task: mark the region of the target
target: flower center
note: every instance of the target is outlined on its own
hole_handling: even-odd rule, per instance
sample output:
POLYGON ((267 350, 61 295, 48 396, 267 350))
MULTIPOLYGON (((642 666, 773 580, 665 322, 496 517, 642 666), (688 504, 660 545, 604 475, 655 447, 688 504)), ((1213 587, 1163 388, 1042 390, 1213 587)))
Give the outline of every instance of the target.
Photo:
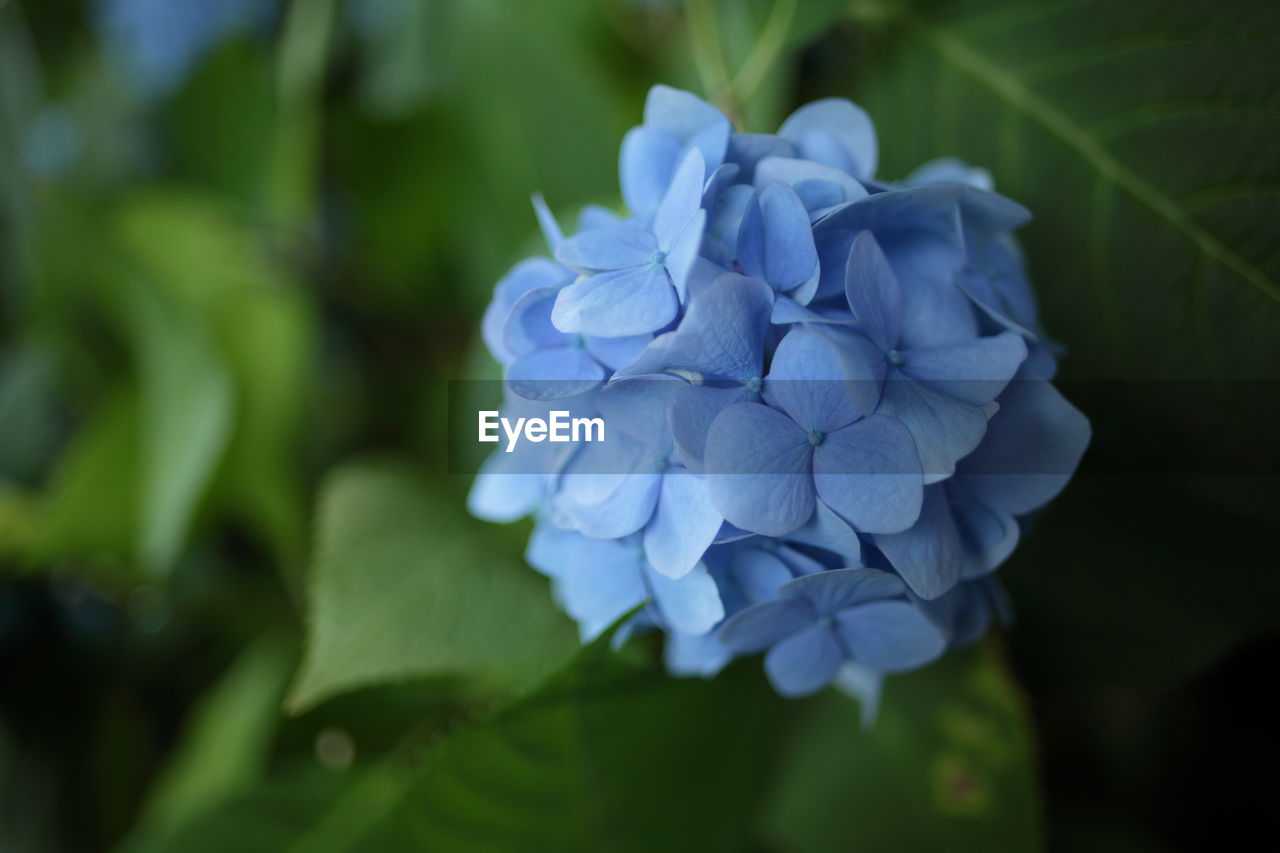
POLYGON ((815 622, 816 627, 822 630, 832 630, 835 626, 835 619, 830 615, 820 615, 815 622))
POLYGON ((905 359, 902 353, 895 349, 890 351, 887 355, 889 362, 894 366, 900 366, 904 363, 905 359))
POLYGON ((651 262, 657 266, 664 264, 667 257, 667 252, 660 250, 656 250, 651 257, 651 262))
POLYGON ((822 445, 825 439, 825 433, 815 430, 810 430, 807 437, 812 447, 817 447, 822 445))
POLYGON ((662 473, 667 470, 670 464, 669 459, 666 455, 655 457, 652 463, 653 469, 655 473, 662 473))
POLYGON ((580 349, 584 347, 584 337, 580 334, 573 334, 568 338, 567 345, 572 348, 580 349))
POLYGON ((758 392, 762 386, 762 380, 759 376, 748 379, 745 384, 745 387, 749 392, 754 393, 758 392))

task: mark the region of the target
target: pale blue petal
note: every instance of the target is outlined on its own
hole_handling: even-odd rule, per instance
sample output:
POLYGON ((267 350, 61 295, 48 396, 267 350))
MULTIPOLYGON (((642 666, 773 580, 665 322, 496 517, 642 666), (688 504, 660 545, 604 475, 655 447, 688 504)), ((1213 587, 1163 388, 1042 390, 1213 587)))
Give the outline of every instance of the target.
POLYGON ((711 504, 706 483, 703 479, 679 468, 668 472, 663 476, 657 508, 643 536, 645 550, 651 564, 656 571, 673 579, 682 577, 694 568, 714 539, 723 520, 711 504))
POLYGON ((847 100, 838 98, 826 98, 803 106, 785 120, 778 134, 793 143, 802 157, 842 169, 859 178, 869 178, 874 175, 877 164, 878 150, 874 127, 870 118, 863 110, 847 100))
POLYGON ((698 208, 686 224, 685 228, 677 236, 669 251, 665 261, 665 267, 669 274, 681 302, 687 302, 687 286, 701 247, 706 216, 706 212, 698 208))
POLYGON ((829 684, 844 660, 844 654, 832 629, 818 626, 809 626, 782 640, 772 647, 765 657, 765 671, 771 683, 780 694, 786 697, 802 697, 816 692, 829 684))
POLYGON ((944 485, 938 484, 926 489, 919 519, 910 529, 896 534, 881 534, 873 537, 877 546, 915 594, 924 599, 935 599, 951 589, 960 581, 964 567, 964 555, 960 538, 952 517, 944 485))
POLYGON ((814 512, 814 492, 810 465, 811 447, 804 432, 784 414, 757 403, 742 403, 726 408, 713 423, 708 437, 704 463, 713 505, 731 523, 745 530, 775 536, 787 534, 804 524, 814 512))
POLYGON ((734 582, 745 600, 752 604, 773 599, 780 587, 793 579, 793 575, 787 565, 775 554, 756 547, 743 547, 733 557, 731 573, 734 582))
POLYGON ((701 385, 686 385, 675 395, 670 417, 671 428, 677 454, 682 463, 692 471, 702 473, 705 467, 704 458, 707 438, 712 424, 721 411, 729 406, 739 403, 756 401, 759 394, 742 385, 724 388, 701 385))
POLYGON ((764 650, 790 635, 814 623, 818 615, 813 606, 807 599, 793 597, 768 601, 749 607, 732 616, 718 629, 716 636, 725 647, 738 654, 751 654, 764 650))
POLYGON ((753 184, 758 189, 763 189, 775 183, 785 184, 793 189, 811 215, 820 215, 834 207, 866 197, 868 192, 858 181, 842 170, 806 160, 787 157, 769 157, 760 161, 756 168, 753 184))
POLYGON ((656 211, 653 226, 653 233, 657 242, 657 247, 665 252, 671 251, 677 240, 684 232, 694 215, 701 207, 706 175, 706 165, 700 152, 695 149, 689 152, 680 163, 663 198, 656 211))
POLYGON ((856 532, 842 519, 823 503, 819 500, 816 505, 815 513, 808 523, 787 536, 790 541, 823 549, 843 557, 845 567, 862 566, 861 544, 856 532))
POLYGON ((653 339, 652 334, 643 334, 616 338, 608 337, 584 336, 584 345, 594 358, 606 367, 616 371, 626 367, 636 360, 653 339))
POLYGON ((522 356, 537 350, 566 345, 569 339, 566 334, 555 328, 551 321, 551 315, 560 288, 550 287, 532 289, 519 298, 511 308, 503 332, 503 342, 506 349, 514 357, 522 356))
POLYGON ((986 191, 994 191, 994 181, 989 170, 970 166, 957 158, 949 157, 941 157, 927 162, 916 169, 903 182, 909 186, 944 183, 961 183, 986 191))
POLYGON ((762 376, 764 343, 773 297, 772 291, 761 281, 730 273, 723 275, 691 299, 686 314, 678 329, 656 338, 639 359, 624 371, 624 376, 676 370, 696 373, 706 379, 744 381, 762 376))
POLYGON ((655 604, 667 626, 676 632, 694 636, 705 635, 724 618, 725 613, 715 581, 704 566, 699 565, 676 580, 654 571, 651 567, 645 566, 645 580, 652 594, 655 604))
POLYGON ((966 485, 980 502, 1009 514, 1018 515, 1038 509, 1058 494, 1070 479, 1091 440, 1091 429, 1088 419, 1056 390, 1048 381, 1018 378, 1011 383, 999 400, 1000 408, 988 424, 987 438, 960 466, 966 485))
POLYGON ((644 124, 665 130, 687 142, 693 142, 701 148, 704 159, 714 168, 723 161, 731 128, 728 119, 715 107, 690 93, 663 85, 655 85, 649 90, 644 110, 644 124))
POLYGON ((742 182, 752 183, 757 166, 763 159, 776 157, 793 158, 796 154, 791 143, 777 136, 766 134, 735 133, 730 137, 727 155, 728 162, 739 165, 741 171, 739 178, 742 182))
POLYGON ((534 192, 531 199, 539 226, 550 250, 554 252, 564 239, 563 232, 541 193, 534 192))
POLYGON ((746 274, 764 280, 779 291, 790 291, 805 283, 814 275, 818 261, 807 211, 795 192, 784 184, 773 183, 760 192, 745 213, 739 237, 738 258, 746 274))
POLYGON ((789 331, 777 347, 764 386, 764 397, 769 404, 786 412, 804 431, 829 432, 847 425, 862 416, 854 405, 845 386, 842 365, 832 338, 808 326, 796 326, 789 331))
POLYGON ((882 672, 895 672, 913 669, 938 658, 946 648, 946 638, 938 627, 931 622, 912 604, 902 601, 879 601, 860 605, 840 613, 837 618, 840 634, 851 657, 863 665, 882 672))
POLYGON ((911 435, 901 423, 881 415, 875 415, 828 434, 815 450, 813 458, 814 484, 823 502, 857 529, 866 532, 897 532, 909 528, 919 515, 922 499, 922 480, 919 461, 911 435))
POLYGON ((896 373, 885 380, 880 404, 879 413, 897 418, 906 426, 914 440, 925 482, 930 483, 944 479, 954 473, 957 461, 972 452, 982 440, 987 428, 987 415, 983 409, 962 401, 896 373))
POLYGON ((650 265, 595 275, 566 286, 559 293, 552 314, 553 324, 563 332, 587 334, 606 337, 624 337, 652 332, 669 324, 679 311, 676 294, 665 268, 650 265))
POLYGON ((694 636, 673 632, 668 634, 664 650, 664 662, 669 673, 677 677, 695 677, 710 678, 719 673, 732 660, 732 654, 710 633, 694 636))
POLYGON ((619 167, 622 196, 626 204, 633 212, 641 214, 650 213, 657 207, 668 187, 683 145, 683 141, 671 133, 657 128, 641 126, 633 128, 625 135, 621 146, 619 167))
POLYGON ((582 394, 599 384, 605 377, 605 370, 582 348, 562 346, 533 352, 518 358, 507 367, 505 378, 508 386, 515 394, 534 400, 557 400, 582 394))
POLYGON ((596 271, 619 270, 651 264, 658 246, 652 234, 640 228, 626 224, 584 231, 562 242, 556 251, 557 260, 568 267, 588 274, 596 271))
POLYGON ((882 351, 887 352, 896 349, 901 332, 903 315, 903 297, 898 279, 873 234, 864 230, 854 239, 846 268, 845 292, 851 311, 863 330, 882 351))
POLYGON ((974 405, 983 406, 995 399, 1005 388, 1028 353, 1023 338, 1008 331, 994 336, 981 338, 967 343, 909 351, 903 355, 902 372, 909 377, 925 383, 936 390, 974 405))
POLYGON ((860 568, 847 568, 806 575, 789 582, 779 591, 783 597, 802 597, 812 604, 817 614, 829 616, 856 604, 902 595, 905 591, 902 581, 890 573, 876 569, 860 568))
POLYGON ((482 520, 501 523, 511 522, 531 514, 545 496, 547 475, 527 472, 513 473, 504 472, 502 468, 511 466, 513 454, 498 451, 488 457, 481 466, 468 495, 467 506, 471 514, 482 520))
POLYGON ((493 298, 487 307, 482 322, 482 336, 488 349, 498 362, 505 364, 514 357, 507 349, 503 339, 504 331, 511 309, 524 294, 535 289, 559 286, 574 276, 560 264, 546 258, 532 258, 519 262, 496 285, 493 298))

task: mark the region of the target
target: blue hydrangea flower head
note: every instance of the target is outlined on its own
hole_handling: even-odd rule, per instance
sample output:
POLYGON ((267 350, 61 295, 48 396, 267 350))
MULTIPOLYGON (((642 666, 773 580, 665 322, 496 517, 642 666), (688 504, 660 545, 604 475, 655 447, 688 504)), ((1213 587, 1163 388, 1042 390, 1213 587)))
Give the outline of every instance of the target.
POLYGON ((498 522, 536 516, 527 560, 552 579, 556 599, 589 639, 646 602, 618 635, 663 631, 667 666, 674 675, 711 677, 736 657, 765 652, 765 672, 780 694, 799 697, 833 684, 859 697, 871 714, 884 675, 925 665, 951 647, 972 642, 1011 611, 995 575, 1024 534, 1024 522, 1064 489, 1091 440, 1088 421, 1051 384, 1062 349, 1045 335, 1013 232, 1030 218, 1027 210, 996 193, 990 173, 950 158, 923 165, 899 184, 876 176, 878 144, 870 117, 850 101, 829 98, 800 108, 773 134, 739 133, 717 109, 691 94, 659 85, 650 92, 642 122, 624 137, 619 163, 622 213, 587 207, 570 234, 537 196, 535 215, 553 256, 522 260, 499 282, 482 324, 483 339, 506 373, 504 415, 529 418, 562 408, 602 418, 605 440, 562 444, 530 442, 495 452, 477 478, 468 503, 475 514, 498 522))

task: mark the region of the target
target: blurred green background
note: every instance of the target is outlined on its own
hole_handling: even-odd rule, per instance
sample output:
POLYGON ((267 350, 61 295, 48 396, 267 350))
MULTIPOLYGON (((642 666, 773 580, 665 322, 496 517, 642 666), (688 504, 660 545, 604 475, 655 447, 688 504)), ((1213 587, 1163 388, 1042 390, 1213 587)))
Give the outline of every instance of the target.
POLYGON ((1265 849, 1279 792, 1274 714, 1264 700, 1280 649, 1280 451, 1280 242, 1280 7, 1273 3, 966 0, 792 1, 520 0, 0 0, 0 850, 1142 850, 1265 849), (616 203, 616 147, 655 81, 693 89, 734 112, 743 130, 771 131, 794 106, 821 95, 854 97, 874 116, 886 179, 946 153, 992 169, 997 187, 1036 213, 1023 238, 1048 330, 1067 345, 1062 387, 1093 419, 1096 441, 1075 484, 1038 520, 1003 573, 1019 616, 1015 629, 918 673, 891 679, 876 728, 862 731, 854 704, 835 694, 790 704, 774 698, 751 660, 709 682, 666 679, 652 639, 576 653, 573 629, 552 607, 546 582, 520 562, 527 526, 491 527, 464 517, 465 479, 446 472, 447 380, 494 375, 475 334, 493 282, 520 256, 540 249, 528 196, 540 190, 564 220, 584 202, 616 203))

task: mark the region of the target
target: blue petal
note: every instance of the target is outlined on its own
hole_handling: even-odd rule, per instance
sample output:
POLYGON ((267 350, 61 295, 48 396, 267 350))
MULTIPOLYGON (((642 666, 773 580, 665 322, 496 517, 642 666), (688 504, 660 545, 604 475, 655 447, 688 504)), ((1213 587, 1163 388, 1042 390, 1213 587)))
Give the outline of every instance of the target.
POLYGON ((899 282, 874 236, 868 231, 863 231, 854 239, 846 268, 845 292, 851 311, 863 330, 882 351, 889 352, 897 347, 901 331, 903 312, 903 301, 899 282))
POLYGON ((671 133, 657 128, 640 126, 632 129, 624 136, 621 148, 619 166, 622 196, 629 209, 640 214, 647 214, 657 207, 668 187, 683 145, 682 141, 671 133))
POLYGON ((859 178, 869 178, 874 175, 878 157, 877 142, 872 121, 863 110, 845 99, 829 98, 813 102, 800 108, 785 120, 779 131, 780 136, 792 142, 804 158, 842 169, 859 178))
POLYGON ((844 654, 834 633, 829 627, 809 626, 782 640, 771 648, 765 657, 765 669, 771 683, 780 694, 786 697, 800 697, 814 693, 829 684, 844 660, 844 654))
POLYGON ((846 608, 862 603, 901 595, 905 591, 902 582, 889 572, 865 568, 847 568, 806 575, 789 582, 779 592, 784 597, 802 597, 813 605, 815 612, 820 615, 833 615, 846 608))
POLYGON ((572 278, 572 273, 556 262, 543 258, 532 258, 519 262, 496 285, 493 299, 486 308, 482 322, 482 336, 493 357, 501 363, 506 364, 514 357, 507 349, 503 340, 503 334, 511 309, 520 298, 530 290, 560 285, 572 278))
POLYGON ((635 226, 624 224, 584 231, 562 242, 556 251, 556 258, 563 264, 582 273, 611 270, 619 270, 651 264, 658 246, 652 234, 635 226))
POLYGON ((796 326, 788 332, 776 349, 764 387, 764 395, 769 404, 786 412, 805 431, 826 433, 850 424, 861 416, 851 399, 845 385, 841 362, 832 339, 808 326, 796 326))
POLYGON ((707 439, 711 426, 720 412, 729 406, 739 403, 757 401, 758 393, 750 391, 745 385, 723 388, 700 385, 686 385, 675 395, 670 417, 671 428, 677 454, 683 464, 691 470, 701 474, 705 467, 704 458, 707 439))
POLYGON ((551 251, 555 251, 564 238, 562 230, 541 194, 535 192, 531 198, 538 224, 551 251))
POLYGON ((653 339, 652 335, 644 334, 617 338, 609 337, 584 336, 584 345, 594 358, 606 367, 616 371, 626 367, 636 360, 653 339))
POLYGON ((779 588, 794 578, 788 566, 776 554, 765 551, 757 547, 744 547, 737 552, 732 562, 731 577, 746 601, 753 604, 775 598, 779 588))
POLYGON ((970 166, 957 158, 949 157, 941 157, 927 162, 916 169, 903 182, 909 186, 917 186, 942 183, 961 183, 987 191, 994 190, 994 182, 990 172, 986 169, 970 166))
POLYGON ((724 618, 724 609, 714 580, 704 566, 700 565, 678 579, 669 578, 655 571, 651 567, 645 566, 645 580, 652 594, 656 606, 668 627, 679 633, 695 636, 706 634, 724 618))
POLYGON ((503 343, 506 349, 513 357, 522 356, 538 350, 567 345, 569 336, 555 328, 551 321, 552 311, 560 288, 540 287, 529 291, 519 298, 511 308, 503 332, 503 343))
POLYGON ((568 464, 561 476, 553 500, 554 506, 578 531, 595 538, 617 538, 639 530, 650 521, 658 498, 661 477, 648 465, 649 455, 643 446, 619 432, 613 431, 604 442, 584 445, 568 464))
POLYGON ((533 352, 518 358, 506 368, 506 385, 516 394, 533 400, 557 400, 582 394, 599 384, 605 377, 605 370, 582 348, 561 346, 533 352))
POLYGON ((747 208, 739 234, 738 258, 746 274, 764 280, 780 291, 790 291, 807 282, 815 273, 818 261, 807 211, 795 192, 784 184, 774 183, 765 188, 747 208))
POLYGON ((681 162, 655 214, 653 232, 657 242, 657 247, 665 252, 671 251, 678 239, 684 232, 695 214, 701 207, 706 175, 706 165, 701 155, 696 149, 690 151, 681 162))
POLYGON ((581 536, 577 546, 559 575, 556 588, 566 610, 579 624, 584 641, 592 639, 614 623, 623 615, 650 597, 642 570, 643 557, 637 553, 637 545, 617 540, 591 540, 581 536))
POLYGON ((610 431, 623 433, 642 445, 650 456, 669 454, 673 447, 669 431, 669 410, 677 394, 686 385, 675 377, 653 377, 612 382, 597 395, 596 404, 610 431))
POLYGON ((1026 357, 1027 349, 1023 338, 1009 331, 995 336, 982 338, 967 343, 915 350, 905 353, 902 368, 904 374, 948 395, 977 406, 983 406, 995 399, 1004 389, 1026 357))
POLYGON ((814 514, 807 524, 786 536, 789 541, 820 548, 838 555, 843 559, 846 567, 862 566, 861 544, 856 532, 842 519, 823 503, 818 500, 814 514))
POLYGON ((762 281, 733 274, 725 274, 691 298, 686 314, 677 330, 659 336, 622 375, 632 375, 676 370, 696 373, 707 379, 744 381, 762 376, 765 332, 768 328, 773 293, 762 281))
POLYGON ((651 564, 656 571, 673 579, 682 577, 697 565, 719 530, 723 519, 710 503, 707 486, 704 480, 681 469, 674 469, 663 476, 657 508, 643 535, 645 550, 651 564))
POLYGON ((481 466, 468 495, 467 506, 470 513, 476 517, 491 522, 506 523, 525 517, 534 511, 546 493, 547 475, 527 472, 507 473, 502 468, 511 466, 513 455, 498 451, 488 457, 481 466))
POLYGON ((913 605, 903 601, 880 601, 860 605, 842 612, 837 617, 839 632, 849 653, 854 660, 877 671, 886 672, 904 671, 918 667, 938 657, 946 649, 946 639, 942 632, 913 605))
POLYGON ((669 673, 677 677, 698 677, 709 678, 719 673, 732 658, 732 654, 719 643, 714 634, 709 633, 699 636, 691 636, 676 632, 668 633, 664 651, 664 661, 669 673))
POLYGON ((737 248, 741 224, 748 206, 754 196, 754 192, 748 185, 736 184, 726 188, 709 207, 709 213, 704 250, 712 261, 729 268, 737 258, 737 248))
POLYGON ((665 267, 669 274, 681 302, 687 301, 687 286, 695 265, 698 260, 703 238, 703 232, 707 213, 699 208, 686 224, 685 228, 677 236, 670 248, 665 263, 665 267))
POLYGON ((713 505, 731 523, 741 528, 766 535, 781 536, 803 525, 814 512, 814 491, 810 465, 811 447, 805 433, 786 415, 757 403, 741 403, 726 408, 715 420, 708 436, 704 462, 713 505))
POLYGON ((690 93, 662 85, 656 85, 650 89, 644 109, 644 124, 667 131, 694 147, 698 148, 707 164, 713 169, 723 162, 731 129, 729 121, 718 109, 690 93))
POLYGON ((919 519, 910 529, 899 533, 876 535, 873 540, 914 593, 924 599, 935 599, 951 589, 960 581, 964 566, 964 556, 960 538, 952 517, 943 485, 939 484, 926 489, 919 519))
POLYGON ((902 330, 898 346, 903 350, 965 342, 977 337, 979 330, 976 313, 969 298, 954 284, 964 256, 947 239, 926 231, 890 233, 881 237, 881 244, 903 288, 903 315, 902 330))
POLYGON ((678 311, 677 296, 665 268, 649 265, 595 275, 566 286, 559 293, 552 315, 553 324, 563 332, 587 334, 606 337, 624 337, 652 332, 670 323, 678 311))
POLYGON ((835 207, 867 197, 867 191, 861 184, 844 171, 807 160, 784 157, 770 157, 760 161, 755 171, 754 184, 760 190, 776 182, 791 187, 813 218, 820 217, 835 207))
POLYGON ((766 134, 737 133, 732 135, 729 141, 727 156, 728 161, 740 167, 740 180, 747 183, 752 182, 757 165, 764 159, 773 157, 792 158, 796 155, 791 143, 777 136, 766 134))
POLYGON ((906 426, 914 440, 926 483, 938 482, 954 473, 957 461, 974 450, 982 440, 987 428, 987 415, 983 409, 937 391, 897 373, 885 380, 878 413, 896 418, 906 426))
POLYGON ((1020 531, 1018 522, 1007 512, 990 507, 976 499, 969 488, 965 477, 961 475, 946 482, 951 510, 964 547, 965 555, 964 578, 970 579, 982 576, 994 570, 1010 556, 1019 541, 1020 531))
POLYGON ((827 435, 822 444, 815 448, 813 459, 814 483, 819 497, 835 512, 859 530, 872 533, 901 531, 911 526, 919 515, 922 501, 922 481, 919 461, 911 435, 901 423, 881 415, 874 415, 827 435))
POLYGON ((818 615, 807 599, 793 597, 768 601, 747 608, 727 619, 717 632, 716 637, 725 647, 738 654, 750 654, 764 650, 790 635, 812 624, 818 615))
POLYGON ((993 508, 1015 515, 1038 509, 1058 494, 1070 479, 1090 441, 1091 431, 1088 419, 1059 393, 1047 380, 1018 378, 1011 383, 999 400, 1000 408, 988 424, 987 437, 978 448, 960 467, 966 485, 978 500, 993 508))

